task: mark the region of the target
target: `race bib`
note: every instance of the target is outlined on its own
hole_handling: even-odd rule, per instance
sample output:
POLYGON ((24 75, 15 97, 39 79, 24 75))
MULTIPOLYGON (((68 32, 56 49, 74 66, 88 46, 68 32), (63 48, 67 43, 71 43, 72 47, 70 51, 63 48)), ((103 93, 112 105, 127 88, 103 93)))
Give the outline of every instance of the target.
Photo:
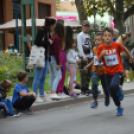
POLYGON ((119 64, 118 58, 116 54, 115 55, 105 56, 104 57, 105 61, 107 66, 113 66, 119 64))
POLYGON ((94 56, 94 64, 95 66, 99 65, 103 65, 103 62, 99 63, 97 56, 94 56))

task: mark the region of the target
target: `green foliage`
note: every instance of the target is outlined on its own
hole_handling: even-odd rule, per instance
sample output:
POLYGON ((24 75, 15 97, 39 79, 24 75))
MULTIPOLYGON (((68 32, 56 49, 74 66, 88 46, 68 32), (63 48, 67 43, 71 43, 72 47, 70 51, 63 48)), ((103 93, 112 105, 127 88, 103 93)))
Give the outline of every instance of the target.
POLYGON ((18 71, 23 70, 23 61, 21 57, 15 56, 9 56, 2 52, 0 52, 0 81, 5 80, 3 79, 8 79, 12 81, 13 83, 17 83, 17 79, 16 74, 17 76, 18 71))
POLYGON ((103 17, 105 12, 107 12, 110 14, 108 15, 113 15, 114 17, 114 13, 113 10, 117 12, 115 13, 125 13, 127 9, 128 11, 129 7, 130 9, 133 4, 134 6, 134 0, 123 0, 124 4, 124 5, 119 2, 122 0, 83 0, 84 4, 84 9, 87 13, 88 16, 92 16, 95 11, 93 8, 94 4, 96 8, 97 6, 98 11, 97 9, 97 14, 98 14, 103 17), (118 9, 121 7, 123 8, 123 12, 122 12, 118 9))
POLYGON ((56 10, 60 10, 60 0, 56 0, 56 10))

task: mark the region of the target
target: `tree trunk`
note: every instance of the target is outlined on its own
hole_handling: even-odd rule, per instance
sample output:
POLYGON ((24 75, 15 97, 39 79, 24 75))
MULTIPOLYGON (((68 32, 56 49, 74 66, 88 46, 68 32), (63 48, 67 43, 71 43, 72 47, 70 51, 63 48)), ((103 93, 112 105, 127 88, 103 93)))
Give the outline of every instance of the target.
POLYGON ((116 27, 119 31, 119 35, 126 33, 125 32, 125 27, 124 14, 120 15, 118 17, 118 14, 115 18, 114 16, 115 29, 116 27))
POLYGON ((86 12, 85 12, 82 10, 83 2, 82 0, 75 0, 75 4, 79 15, 80 24, 82 24, 83 20, 87 20, 87 16, 86 12))
POLYGON ((114 15, 114 19, 115 27, 116 28, 120 31, 119 32, 120 35, 125 33, 125 28, 124 24, 125 26, 124 13, 124 1, 122 0, 116 0, 116 10, 114 14, 112 15, 114 15))

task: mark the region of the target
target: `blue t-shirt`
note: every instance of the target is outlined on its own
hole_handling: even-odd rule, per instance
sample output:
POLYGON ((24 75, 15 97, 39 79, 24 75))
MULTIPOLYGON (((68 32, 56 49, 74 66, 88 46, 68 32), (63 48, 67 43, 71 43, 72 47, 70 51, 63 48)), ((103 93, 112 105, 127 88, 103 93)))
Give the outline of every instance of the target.
POLYGON ((18 85, 17 83, 14 89, 12 101, 13 104, 15 102, 19 99, 23 97, 21 96, 20 96, 19 92, 21 91, 26 93, 31 91, 24 85, 23 87, 19 82, 18 85))

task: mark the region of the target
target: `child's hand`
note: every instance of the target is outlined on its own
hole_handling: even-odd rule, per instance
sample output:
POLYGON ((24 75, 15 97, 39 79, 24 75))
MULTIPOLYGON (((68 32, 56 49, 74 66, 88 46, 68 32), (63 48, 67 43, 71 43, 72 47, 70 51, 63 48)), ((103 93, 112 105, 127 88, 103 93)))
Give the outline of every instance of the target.
POLYGON ((129 63, 133 63, 133 58, 132 56, 129 60, 129 63))
POLYGON ((85 66, 84 69, 85 70, 87 71, 89 67, 87 66, 85 66))
POLYGON ((53 43, 53 42, 50 38, 49 41, 51 46, 53 43))
POLYGON ((57 65, 56 70, 57 70, 61 69, 61 65, 57 65))
POLYGON ((101 51, 101 56, 104 56, 106 54, 106 50, 102 50, 104 51, 101 51))
POLYGON ((77 62, 75 63, 80 63, 81 61, 81 59, 79 59, 75 61, 77 62))
POLYGON ((87 58, 83 58, 83 60, 86 64, 88 61, 88 59, 87 58))
POLYGON ((36 97, 36 95, 33 91, 33 94, 32 94, 35 99, 36 97))

